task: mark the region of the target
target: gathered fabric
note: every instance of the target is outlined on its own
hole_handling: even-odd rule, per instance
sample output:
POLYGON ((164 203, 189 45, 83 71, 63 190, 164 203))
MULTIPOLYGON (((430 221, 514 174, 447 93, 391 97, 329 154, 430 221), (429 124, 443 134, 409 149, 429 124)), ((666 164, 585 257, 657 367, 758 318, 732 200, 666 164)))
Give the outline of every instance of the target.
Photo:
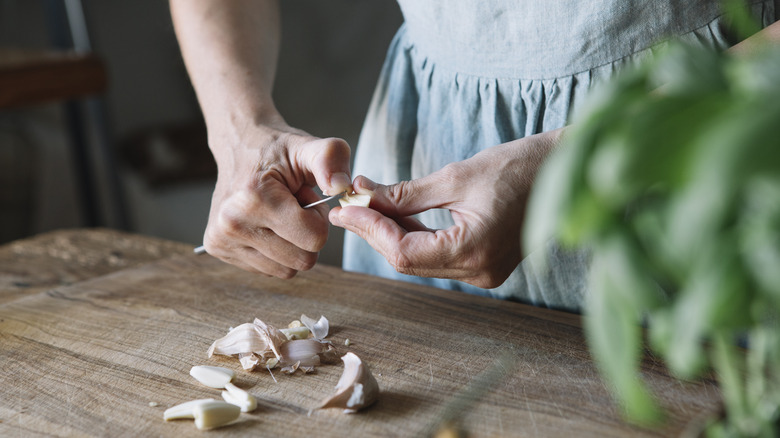
MULTIPOLYGON (((720 0, 551 0, 542 2, 529 0, 399 0, 405 21, 392 42, 357 146, 353 175, 364 175, 383 185, 423 177, 452 162, 464 160, 492 146, 565 126, 594 84, 610 79, 618 72, 649 57, 672 38, 723 50, 736 43, 725 25, 720 0)), ((589 256, 586 248, 564 250, 551 242, 543 251, 546 263, 531 255, 522 261, 502 286, 486 290, 455 280, 415 277, 397 273, 386 260, 358 236, 347 232, 344 250, 344 269, 453 290, 578 312, 586 290, 589 256)), ((776 0, 752 1, 750 7, 759 22, 765 26, 775 21, 776 0)), ((418 216, 428 228, 443 229, 453 225, 447 210, 431 210, 418 216)))

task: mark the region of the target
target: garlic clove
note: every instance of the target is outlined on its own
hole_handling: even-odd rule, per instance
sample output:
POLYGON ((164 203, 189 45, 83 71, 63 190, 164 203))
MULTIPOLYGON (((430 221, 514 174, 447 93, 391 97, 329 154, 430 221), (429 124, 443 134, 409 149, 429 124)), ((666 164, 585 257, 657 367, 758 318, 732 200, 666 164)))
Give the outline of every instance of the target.
POLYGON ((251 412, 257 408, 257 401, 255 397, 244 390, 231 383, 225 385, 226 390, 222 391, 222 396, 225 401, 234 405, 239 406, 241 412, 251 412))
POLYGON ((196 427, 201 430, 215 428, 225 425, 233 421, 239 417, 241 412, 240 407, 223 401, 215 401, 217 400, 200 403, 195 405, 192 411, 196 427))
POLYGON ((324 339, 328 335, 329 327, 329 321, 324 316, 320 316, 319 320, 315 321, 314 319, 309 317, 305 315, 301 315, 300 321, 309 329, 315 339, 320 340, 324 339))
POLYGON ((212 388, 224 388, 226 384, 230 382, 235 376, 235 372, 227 368, 210 366, 193 366, 190 371, 190 375, 203 384, 212 388))
POLYGON ((371 199, 371 195, 365 194, 358 194, 355 193, 351 194, 345 194, 341 199, 340 197, 339 202, 342 207, 351 206, 369 207, 371 199))
POLYGON ((193 419, 193 408, 197 405, 206 402, 217 401, 211 397, 207 399, 194 400, 177 405, 167 409, 163 412, 163 417, 165 421, 181 419, 193 419))
POLYGON ((379 392, 378 384, 368 368, 355 354, 350 352, 344 355, 342 359, 345 368, 336 386, 336 394, 323 402, 319 408, 343 408, 345 413, 353 413, 372 404, 377 400, 379 392))
POLYGON ((288 340, 305 339, 309 337, 310 332, 309 328, 303 326, 299 326, 301 327, 297 327, 283 328, 279 330, 286 336, 288 340))

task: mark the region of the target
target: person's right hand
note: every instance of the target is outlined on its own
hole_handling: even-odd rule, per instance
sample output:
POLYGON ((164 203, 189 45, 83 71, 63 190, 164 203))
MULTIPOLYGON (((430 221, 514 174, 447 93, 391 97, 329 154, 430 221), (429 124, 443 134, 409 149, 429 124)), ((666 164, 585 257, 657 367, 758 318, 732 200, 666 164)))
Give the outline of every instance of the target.
POLYGON ((344 140, 333 138, 319 139, 280 122, 272 126, 253 127, 226 135, 210 135, 209 142, 218 166, 218 176, 204 238, 204 245, 207 252, 215 257, 249 271, 282 278, 290 278, 299 271, 311 269, 316 262, 318 252, 326 242, 329 224, 327 206, 322 205, 307 209, 300 207, 320 199, 312 187, 319 186, 325 194, 331 195, 351 189, 351 181, 349 176, 350 148, 344 140))

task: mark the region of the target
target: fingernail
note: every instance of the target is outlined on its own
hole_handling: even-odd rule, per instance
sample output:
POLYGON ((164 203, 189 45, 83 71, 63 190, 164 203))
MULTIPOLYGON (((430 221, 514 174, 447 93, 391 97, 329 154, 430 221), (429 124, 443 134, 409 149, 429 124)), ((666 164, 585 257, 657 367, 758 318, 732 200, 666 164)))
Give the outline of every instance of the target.
POLYGON ((331 175, 329 182, 331 187, 329 195, 334 195, 349 190, 352 184, 350 177, 345 173, 342 172, 331 175))
POLYGON ((363 178, 358 178, 358 182, 360 186, 361 192, 365 193, 366 192, 370 192, 373 194, 376 190, 378 186, 379 185, 366 177, 361 177, 363 178))

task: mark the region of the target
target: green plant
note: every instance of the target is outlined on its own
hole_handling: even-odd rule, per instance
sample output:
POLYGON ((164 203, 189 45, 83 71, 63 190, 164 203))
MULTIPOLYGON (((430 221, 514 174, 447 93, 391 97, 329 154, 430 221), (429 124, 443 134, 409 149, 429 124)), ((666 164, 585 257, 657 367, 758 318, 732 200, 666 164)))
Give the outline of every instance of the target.
POLYGON ((726 418, 712 421, 707 430, 709 436, 780 436, 780 145, 780 51, 771 47, 738 59, 715 51, 670 44, 661 56, 595 90, 564 139, 564 143, 542 169, 532 195, 526 229, 528 248, 539 248, 553 235, 563 244, 589 247, 593 254, 585 309, 585 328, 591 352, 630 420, 650 425, 659 420, 661 411, 639 376, 639 361, 643 350, 645 326, 648 346, 664 359, 671 371, 681 379, 691 379, 713 369, 722 391, 726 418))

